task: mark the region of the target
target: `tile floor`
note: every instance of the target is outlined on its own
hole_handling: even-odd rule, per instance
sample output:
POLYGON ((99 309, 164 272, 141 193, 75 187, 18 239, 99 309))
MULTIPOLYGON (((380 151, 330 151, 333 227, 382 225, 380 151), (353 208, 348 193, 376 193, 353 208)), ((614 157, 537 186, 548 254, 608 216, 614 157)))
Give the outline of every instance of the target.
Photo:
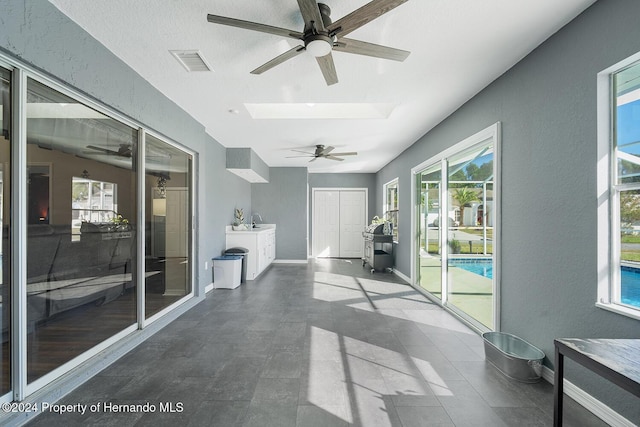
MULTIPOLYGON (((371 276, 358 261, 322 260, 303 265, 273 265, 260 279, 234 290, 213 290, 204 301, 58 403, 112 405, 153 404, 156 412, 142 413, 100 411, 86 414, 42 414, 28 425, 37 426, 155 426, 277 427, 388 426, 406 427, 443 426, 552 426, 553 387, 544 381, 531 385, 510 381, 484 361, 482 339, 392 274, 377 273, 371 276)), ((565 425, 585 427, 606 425, 574 402, 566 398, 565 425)))

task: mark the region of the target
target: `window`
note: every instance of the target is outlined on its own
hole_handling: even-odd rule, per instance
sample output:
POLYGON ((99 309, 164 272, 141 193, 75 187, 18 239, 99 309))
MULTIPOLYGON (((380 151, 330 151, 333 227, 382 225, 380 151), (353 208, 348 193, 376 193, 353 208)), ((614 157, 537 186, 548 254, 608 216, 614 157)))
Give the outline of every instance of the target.
POLYGON ((384 185, 384 195, 383 218, 384 220, 389 221, 392 226, 392 234, 394 237, 394 241, 398 242, 398 228, 399 206, 399 198, 398 189, 399 191, 398 177, 384 185))
POLYGON ((637 56, 599 74, 599 92, 603 105, 606 98, 606 114, 603 108, 599 114, 599 147, 602 151, 606 146, 606 155, 598 158, 612 158, 613 162, 601 166, 608 174, 601 173, 598 179, 600 196, 603 190, 608 190, 610 197, 602 199, 599 214, 599 268, 607 273, 600 281, 598 291, 598 306, 635 317, 640 318, 640 62, 637 56), (601 218, 606 214, 607 218, 606 223, 601 218))
MULTIPOLYGON (((98 181, 92 180, 86 177, 72 177, 72 235, 79 236, 81 231, 82 223, 92 223, 98 225, 116 225, 119 220, 117 212, 117 199, 116 194, 117 184, 108 182, 98 181)), ((89 174, 85 172, 85 176, 89 174)))

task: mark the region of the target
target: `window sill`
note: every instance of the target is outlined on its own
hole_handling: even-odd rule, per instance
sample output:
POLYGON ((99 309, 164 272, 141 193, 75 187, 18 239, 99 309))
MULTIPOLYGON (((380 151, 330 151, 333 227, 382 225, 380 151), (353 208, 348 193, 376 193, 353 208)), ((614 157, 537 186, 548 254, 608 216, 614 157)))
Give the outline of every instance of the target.
POLYGON ((638 320, 640 320, 640 310, 631 308, 616 304, 610 303, 603 303, 597 302, 596 307, 622 315, 638 320))

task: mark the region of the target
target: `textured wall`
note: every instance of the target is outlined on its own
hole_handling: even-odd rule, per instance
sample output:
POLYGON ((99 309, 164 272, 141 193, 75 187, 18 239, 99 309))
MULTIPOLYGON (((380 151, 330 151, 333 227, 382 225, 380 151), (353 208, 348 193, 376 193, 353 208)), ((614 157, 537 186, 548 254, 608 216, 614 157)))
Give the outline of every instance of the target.
POLYGON ((257 183, 251 185, 251 200, 253 212, 259 213, 265 223, 276 223, 276 260, 307 260, 307 227, 306 223, 307 213, 307 168, 294 168, 276 167, 269 170, 270 179, 269 183, 257 183))
MULTIPOLYGON (((396 176, 400 176, 400 189, 410 188, 410 169, 441 151, 498 121, 502 121, 502 214, 499 220, 502 226, 501 317, 503 330, 520 336, 537 346, 553 359, 553 339, 557 337, 591 337, 640 338, 640 321, 595 308, 597 275, 596 266, 596 76, 598 72, 640 50, 639 2, 631 0, 597 2, 421 139, 378 173, 376 194, 381 194, 383 184, 396 176)), ((570 380, 631 420, 640 421, 640 410, 637 400, 596 376, 569 363, 568 376, 570 380)), ((409 232, 410 198, 401 197, 400 246, 398 250, 399 269, 406 275, 411 275, 409 263, 410 247, 404 238, 409 232)))

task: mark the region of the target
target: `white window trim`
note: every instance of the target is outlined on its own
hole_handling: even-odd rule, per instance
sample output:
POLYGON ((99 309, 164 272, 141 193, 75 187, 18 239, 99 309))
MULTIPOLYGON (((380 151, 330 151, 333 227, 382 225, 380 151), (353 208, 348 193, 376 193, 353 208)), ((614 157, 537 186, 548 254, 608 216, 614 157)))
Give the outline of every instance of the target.
POLYGON ((613 98, 612 87, 612 75, 624 68, 640 60, 639 52, 598 73, 597 78, 597 190, 596 198, 597 202, 597 300, 595 305, 600 308, 629 317, 640 320, 640 310, 616 303, 613 299, 612 292, 615 286, 619 286, 620 255, 619 251, 620 241, 619 225, 613 221, 617 206, 615 193, 612 189, 615 166, 615 160, 611 150, 612 142, 611 138, 613 126, 611 106, 613 98))
MULTIPOLYGON (((389 186, 395 184, 398 196, 398 213, 399 211, 399 202, 400 198, 399 183, 399 178, 397 177, 383 185, 383 200, 382 213, 383 217, 380 219, 387 220, 386 216, 387 200, 387 190, 389 186)), ((397 236, 394 240, 394 243, 398 243, 399 237, 399 229, 397 236)), ((397 229, 397 224, 392 225, 397 229)))

